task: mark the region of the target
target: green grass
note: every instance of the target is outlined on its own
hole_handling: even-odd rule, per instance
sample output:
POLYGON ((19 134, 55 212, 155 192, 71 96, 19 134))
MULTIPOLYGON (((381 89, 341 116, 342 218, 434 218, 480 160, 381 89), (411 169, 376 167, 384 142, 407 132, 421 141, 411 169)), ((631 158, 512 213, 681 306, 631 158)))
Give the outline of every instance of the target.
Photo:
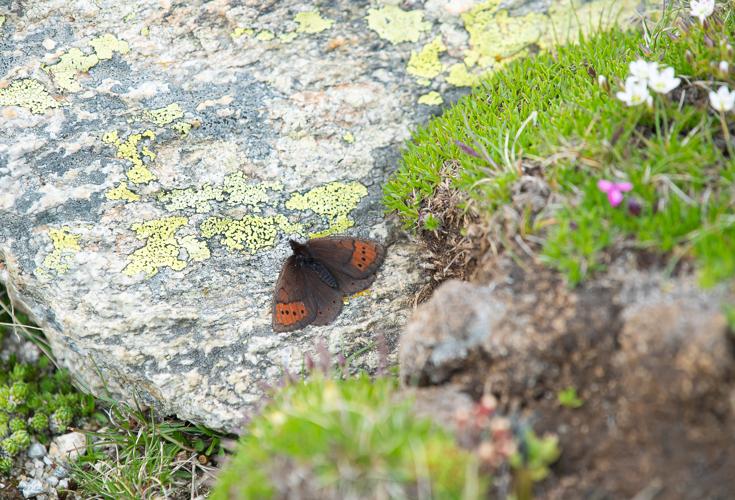
POLYGON ((183 494, 195 496, 206 490, 205 480, 210 480, 213 468, 210 459, 221 452, 220 442, 223 436, 205 428, 174 419, 159 419, 153 412, 108 400, 109 409, 102 415, 98 416, 101 429, 88 433, 88 448, 72 466, 71 473, 78 485, 78 492, 85 498, 122 499, 141 499, 168 498, 183 494))
POLYGON ((410 401, 398 400, 394 380, 386 378, 371 379, 366 376, 336 381, 317 374, 305 381, 291 383, 277 393, 274 399, 261 415, 254 419, 239 442, 235 454, 221 474, 210 499, 215 500, 247 499, 280 497, 287 494, 286 484, 291 484, 293 495, 298 491, 312 492, 306 497, 383 498, 421 497, 428 498, 479 498, 487 488, 486 481, 478 473, 477 458, 456 446, 453 437, 427 420, 417 419, 412 412, 410 401))
POLYGON ((511 187, 521 174, 521 163, 542 166, 544 178, 559 199, 559 209, 535 221, 535 232, 543 238, 541 258, 564 273, 572 284, 580 282, 593 272, 604 270, 605 252, 620 245, 671 255, 675 259, 691 256, 696 259, 702 284, 708 285, 735 275, 735 189, 735 161, 722 146, 722 129, 719 117, 708 105, 705 88, 735 83, 734 73, 720 75, 716 67, 721 60, 732 61, 732 50, 726 44, 735 44, 735 14, 727 11, 722 22, 680 30, 673 11, 660 23, 643 31, 610 30, 532 58, 514 61, 490 76, 472 94, 416 132, 406 148, 400 166, 384 188, 384 203, 388 210, 397 212, 407 227, 417 227, 427 216, 421 212, 441 180, 440 171, 445 162, 458 162, 461 166, 452 184, 487 216, 511 200, 511 187), (677 75, 683 77, 690 96, 698 92, 703 98, 683 102, 658 94, 653 107, 628 107, 614 96, 628 72, 628 63, 641 57, 674 67, 677 75), (642 208, 638 216, 629 213, 626 203, 613 208, 596 186, 599 179, 626 180, 635 184, 625 200, 635 200, 642 208), (604 75, 610 83, 608 87, 598 85, 597 75, 604 75), (455 140, 472 148, 477 155, 462 150, 455 140))

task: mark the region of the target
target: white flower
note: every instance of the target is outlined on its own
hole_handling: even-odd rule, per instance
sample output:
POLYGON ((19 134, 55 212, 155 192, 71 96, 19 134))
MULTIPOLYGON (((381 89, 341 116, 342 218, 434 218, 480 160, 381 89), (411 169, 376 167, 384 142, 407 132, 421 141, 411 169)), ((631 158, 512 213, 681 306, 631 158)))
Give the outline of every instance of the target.
POLYGON ((677 87, 678 87, 681 81, 680 78, 676 78, 674 75, 674 68, 670 67, 667 67, 659 72, 657 71, 653 74, 651 76, 648 83, 649 87, 655 92, 662 94, 666 94, 677 87))
POLYGON ((715 6, 715 0, 691 0, 690 5, 691 15, 698 18, 703 23, 705 19, 713 13, 715 6))
POLYGON ((725 74, 729 72, 729 64, 727 61, 723 60, 719 63, 719 69, 722 73, 726 73, 725 74))
POLYGON ((648 91, 646 82, 634 76, 629 76, 625 82, 624 90, 616 93, 618 99, 626 103, 627 106, 636 106, 645 102, 649 104, 652 102, 652 98, 648 91))
POLYGON ((716 93, 712 91, 709 92, 709 98, 711 106, 716 110, 724 113, 732 110, 735 105, 735 91, 731 92, 726 86, 721 86, 716 93))
POLYGON ((643 82, 648 82, 653 76, 658 74, 658 63, 654 62, 650 62, 640 59, 630 63, 629 68, 631 76, 643 82))

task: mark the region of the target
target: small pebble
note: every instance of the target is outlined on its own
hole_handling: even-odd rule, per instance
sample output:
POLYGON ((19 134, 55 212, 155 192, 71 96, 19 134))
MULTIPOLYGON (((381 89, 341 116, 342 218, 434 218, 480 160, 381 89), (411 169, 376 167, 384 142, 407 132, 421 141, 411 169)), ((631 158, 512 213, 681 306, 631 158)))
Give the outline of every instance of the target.
POLYGON ((46 478, 46 482, 52 486, 52 487, 56 487, 59 483, 59 478, 56 477, 52 475, 46 478))
POLYGON ((69 489, 68 488, 69 484, 68 479, 61 479, 58 484, 57 488, 61 490, 69 489))
POLYGON ((44 456, 43 458, 43 462, 48 466, 50 466, 54 463, 53 462, 48 456, 44 456))
POLYGON ((43 444, 37 443, 33 443, 29 448, 27 452, 29 458, 35 459, 45 457, 46 453, 46 449, 43 444))
POLYGON ((53 473, 54 476, 60 479, 66 478, 68 476, 68 472, 65 468, 61 466, 57 466, 53 473))
POLYGON ((33 479, 28 481, 21 481, 18 485, 18 487, 25 498, 33 498, 42 493, 43 493, 44 489, 43 484, 37 479, 33 479))

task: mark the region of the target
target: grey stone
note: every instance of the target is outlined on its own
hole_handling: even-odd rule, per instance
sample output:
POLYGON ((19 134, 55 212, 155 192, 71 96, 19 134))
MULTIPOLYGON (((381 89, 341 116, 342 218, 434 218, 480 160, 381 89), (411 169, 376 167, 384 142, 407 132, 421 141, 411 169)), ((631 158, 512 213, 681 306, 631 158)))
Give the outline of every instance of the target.
POLYGON ((53 487, 56 487, 59 483, 60 479, 53 475, 50 476, 46 477, 46 482, 53 487))
POLYGON ((39 443, 33 443, 28 449, 27 453, 30 458, 38 459, 46 456, 46 450, 45 446, 39 443))
POLYGON ((506 309, 505 305, 494 300, 492 289, 456 280, 449 280, 438 287, 429 301, 416 309, 401 340, 399 353, 401 378, 407 382, 428 383, 436 384, 448 380, 452 374, 466 366, 470 358, 480 354, 497 324, 503 319, 506 309))
POLYGON ((66 468, 60 465, 57 465, 53 472, 53 475, 58 478, 61 479, 68 477, 68 472, 66 468))
POLYGON ((32 498, 36 497, 44 492, 44 488, 43 484, 40 480, 36 479, 32 479, 27 481, 19 481, 18 487, 21 491, 22 495, 26 498, 32 498))
MULTIPOLYGON (((0 31, 0 221, 0 277, 15 304, 41 326, 58 360, 90 391, 154 406, 161 414, 171 414, 233 432, 262 399, 262 382, 273 383, 284 367, 296 372, 320 340, 347 356, 374 342, 375 332, 381 332, 393 347, 403 326, 413 286, 422 279, 413 267, 418 249, 396 238, 383 216, 381 188, 411 130, 428 119, 439 107, 417 101, 431 91, 455 100, 468 90, 450 81, 448 68, 462 64, 472 40, 461 18, 450 13, 441 1, 405 4, 417 12, 379 11, 378 15, 424 17, 396 34, 377 29, 371 3, 340 0, 334 2, 201 0, 186 2, 39 0, 7 13, 0 31), (288 250, 287 237, 328 231, 373 237, 390 245, 387 260, 369 296, 355 298, 333 324, 279 336, 270 329, 270 305, 274 282, 288 250), (439 54, 441 71, 435 78, 410 73, 407 61, 442 33, 448 48, 439 54)), ((505 31, 518 34, 518 51, 561 17, 590 26, 586 16, 606 0, 595 0, 566 15, 562 8, 525 24, 522 15, 506 21, 505 31)), ((376 352, 365 352, 354 359, 359 368, 376 369, 376 352)), ((547 1, 539 0, 531 10, 547 10, 547 1)))
POLYGON ((82 453, 86 447, 86 436, 80 432, 73 432, 55 437, 50 444, 48 453, 49 457, 58 462, 72 461, 82 453))

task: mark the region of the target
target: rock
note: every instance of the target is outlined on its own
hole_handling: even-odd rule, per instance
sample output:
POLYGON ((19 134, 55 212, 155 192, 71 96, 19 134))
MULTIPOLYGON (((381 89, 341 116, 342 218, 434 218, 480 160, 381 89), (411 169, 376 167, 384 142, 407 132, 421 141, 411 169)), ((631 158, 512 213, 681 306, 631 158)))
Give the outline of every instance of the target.
POLYGON ((46 449, 45 446, 39 443, 33 443, 28 449, 27 454, 29 458, 38 459, 45 457, 46 453, 46 449))
POLYGON ((58 490, 65 490, 69 488, 69 483, 68 479, 61 479, 58 484, 57 487, 58 490))
POLYGON ((52 475, 53 476, 50 476, 46 477, 46 482, 53 487, 56 487, 59 483, 60 479, 56 477, 52 475))
POLYGON ((416 415, 421 418, 429 418, 440 426, 453 432, 457 431, 457 417, 462 414, 470 414, 475 405, 467 393, 461 392, 462 387, 452 384, 447 384, 439 386, 420 388, 406 388, 400 397, 414 400, 413 408, 416 415))
POLYGON ((53 472, 54 476, 60 479, 64 479, 68 476, 68 472, 66 468, 60 465, 57 465, 53 472))
POLYGON ((72 461, 78 457, 86 448, 86 436, 82 433, 76 431, 55 437, 50 444, 48 455, 53 459, 61 462, 72 461))
POLYGON ((58 360, 91 391, 154 405, 159 411, 234 432, 261 401, 263 382, 275 382, 284 367, 296 372, 320 339, 327 341, 332 352, 363 353, 354 359, 358 368, 375 369, 378 356, 365 350, 378 330, 395 346, 418 273, 413 270, 417 248, 395 240, 383 217, 381 186, 394 167, 408 132, 438 110, 437 102, 458 98, 475 79, 463 64, 469 44, 483 62, 523 51, 530 42, 547 49, 553 41, 551 26, 565 26, 564 34, 597 23, 604 0, 587 1, 582 8, 548 7, 546 0, 531 1, 550 16, 503 17, 503 31, 517 34, 498 52, 482 33, 496 33, 494 4, 466 21, 434 3, 435 8, 407 13, 391 5, 385 7, 350 1, 212 2, 150 2, 145 0, 96 2, 39 0, 5 13, 0 43, 0 258, 5 263, 0 275, 14 303, 41 326, 58 360), (288 251, 289 236, 341 232, 376 238, 393 245, 370 295, 354 298, 334 324, 276 336, 270 328, 270 304, 275 280, 288 251), (443 42, 440 34, 460 31, 443 42))
POLYGON ((44 491, 44 487, 41 481, 37 479, 33 479, 26 481, 19 481, 18 486, 24 498, 34 498, 43 493, 44 491))
POLYGON ((483 346, 499 321, 503 319, 506 307, 493 299, 492 289, 456 280, 451 280, 444 283, 437 288, 429 301, 416 309, 404 335, 401 339, 399 353, 401 378, 407 382, 428 383, 436 384, 446 381, 455 372, 466 366, 470 359, 480 354, 483 346))

